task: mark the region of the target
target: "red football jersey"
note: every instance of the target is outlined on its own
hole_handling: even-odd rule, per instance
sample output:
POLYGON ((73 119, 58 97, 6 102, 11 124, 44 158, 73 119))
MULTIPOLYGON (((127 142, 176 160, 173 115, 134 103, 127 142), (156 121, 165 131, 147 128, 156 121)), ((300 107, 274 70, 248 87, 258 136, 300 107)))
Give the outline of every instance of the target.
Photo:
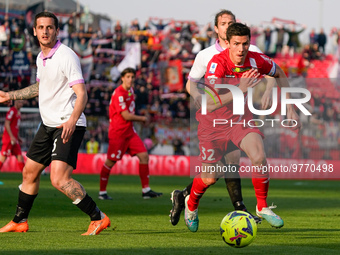
POLYGON ((109 133, 108 135, 111 139, 112 135, 127 136, 134 132, 133 125, 132 121, 127 121, 122 117, 121 112, 128 110, 130 113, 135 114, 135 99, 134 92, 132 88, 127 91, 122 86, 118 86, 115 90, 112 95, 110 104, 109 109, 109 119, 110 117, 109 133))
MULTIPOLYGON (((6 120, 10 121, 10 127, 13 135, 17 138, 18 138, 19 129, 21 117, 20 111, 18 111, 15 107, 11 107, 9 111, 7 112, 6 116, 6 120)), ((4 127, 3 140, 4 141, 10 141, 10 137, 6 129, 4 127)))
MULTIPOLYGON (((240 80, 230 78, 241 78, 243 73, 253 68, 258 70, 259 74, 273 76, 276 71, 276 64, 267 56, 261 53, 253 52, 248 51, 244 64, 241 66, 236 66, 231 60, 229 56, 229 48, 224 51, 214 56, 213 57, 208 64, 205 76, 207 82, 212 86, 217 82, 224 84, 222 79, 228 79, 227 84, 238 84, 240 80)), ((203 136, 210 139, 217 139, 225 134, 221 131, 225 131, 231 125, 219 125, 213 126, 214 119, 219 119, 232 120, 233 123, 246 121, 252 119, 252 114, 247 105, 247 93, 245 93, 245 102, 244 115, 233 115, 233 102, 212 112, 205 115, 201 115, 201 110, 197 110, 196 117, 199 122, 199 132, 204 133, 203 136)))

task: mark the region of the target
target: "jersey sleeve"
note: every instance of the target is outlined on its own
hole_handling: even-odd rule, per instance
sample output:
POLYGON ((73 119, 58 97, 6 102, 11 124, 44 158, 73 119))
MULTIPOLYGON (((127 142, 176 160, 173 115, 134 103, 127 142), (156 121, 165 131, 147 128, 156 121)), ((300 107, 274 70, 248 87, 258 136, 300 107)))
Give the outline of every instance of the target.
POLYGON ((276 72, 276 65, 274 61, 266 55, 264 54, 256 54, 255 52, 256 60, 257 64, 258 62, 258 69, 261 74, 264 74, 270 76, 274 76, 276 72))
POLYGON ((222 62, 220 57, 218 56, 220 55, 215 55, 210 61, 207 66, 205 77, 206 81, 207 82, 211 85, 221 82, 225 75, 225 69, 222 62))
POLYGON ((127 104, 126 99, 124 95, 118 92, 119 93, 115 93, 112 98, 112 103, 113 103, 115 108, 118 113, 120 113, 129 109, 127 109, 127 104))
POLYGON ((84 79, 82 74, 80 62, 78 57, 72 50, 70 55, 69 53, 66 58, 66 55, 65 58, 64 73, 66 77, 67 77, 69 86, 71 87, 76 84, 83 83, 84 83, 84 79))
POLYGON ((202 55, 200 51, 196 56, 192 67, 189 74, 188 79, 189 79, 194 82, 195 82, 201 79, 204 75, 206 71, 206 69, 204 63, 203 55, 202 55))
POLYGON ((13 109, 11 109, 7 112, 6 116, 6 120, 11 121, 13 119, 14 115, 15 114, 13 109))

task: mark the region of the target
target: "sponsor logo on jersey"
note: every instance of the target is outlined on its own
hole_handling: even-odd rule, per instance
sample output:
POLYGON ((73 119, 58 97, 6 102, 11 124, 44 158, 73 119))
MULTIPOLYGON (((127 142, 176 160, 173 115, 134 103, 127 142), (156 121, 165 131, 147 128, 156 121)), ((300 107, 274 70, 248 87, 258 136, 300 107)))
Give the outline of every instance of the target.
POLYGON ((217 63, 212 62, 209 70, 209 73, 214 74, 216 70, 217 66, 217 63))
POLYGON ((208 79, 210 84, 215 84, 215 83, 218 78, 219 77, 217 77, 214 75, 209 75, 211 76, 207 76, 207 80, 208 79))
POLYGON ((120 104, 122 109, 125 109, 126 108, 126 104, 124 103, 122 103, 120 104))
POLYGON ((251 69, 251 67, 236 67, 232 68, 232 71, 235 72, 240 73, 245 72, 251 69))
POLYGON ((235 75, 225 75, 226 78, 235 78, 235 75))

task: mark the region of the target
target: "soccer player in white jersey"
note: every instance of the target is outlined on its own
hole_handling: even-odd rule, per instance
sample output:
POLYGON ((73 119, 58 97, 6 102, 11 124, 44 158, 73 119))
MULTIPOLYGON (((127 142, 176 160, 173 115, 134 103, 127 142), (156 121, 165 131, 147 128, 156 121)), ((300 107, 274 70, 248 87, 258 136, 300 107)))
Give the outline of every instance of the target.
MULTIPOLYGON (((186 86, 187 91, 193 98, 197 107, 200 108, 201 96, 198 88, 197 88, 199 80, 204 77, 209 62, 213 56, 222 52, 227 48, 226 39, 226 32, 229 25, 236 22, 236 17, 230 10, 222 10, 216 14, 214 22, 215 24, 214 29, 217 35, 217 39, 215 44, 201 51, 197 54, 193 65, 190 72, 186 86)), ((238 170, 234 173, 230 173, 224 178, 228 192, 235 210, 242 210, 247 211, 245 204, 244 206, 241 188, 241 180, 238 171, 241 152, 233 143, 230 143, 226 152, 225 158, 221 159, 223 164, 229 164, 238 170)), ((184 200, 186 196, 190 194, 192 183, 190 183, 183 191, 175 190, 171 193, 172 209, 170 212, 170 220, 173 225, 177 224, 180 218, 181 211, 184 209, 184 200)), ((271 93, 272 89, 275 84, 275 79, 268 77, 266 90, 262 98, 262 108, 267 108, 271 102, 271 93)), ((254 45, 250 45, 249 51, 262 53, 258 47, 254 45)), ((261 219, 253 215, 258 224, 261 220, 261 219)))
POLYGON ((82 235, 97 235, 103 230, 110 226, 110 220, 104 213, 99 210, 92 198, 88 196, 83 186, 71 177, 72 171, 76 168, 78 151, 86 129, 86 119, 83 113, 87 100, 87 94, 78 57, 71 49, 61 43, 57 38, 59 31, 57 17, 51 12, 42 12, 36 15, 34 23, 34 34, 38 39, 41 49, 36 61, 37 67, 37 83, 20 90, 6 92, 0 91, 0 103, 12 100, 28 99, 39 96, 39 106, 42 122, 27 153, 27 160, 23 170, 23 181, 20 187, 17 209, 13 220, 3 227, 0 232, 27 232, 29 228, 27 221, 28 216, 39 190, 40 174, 47 166, 51 165, 50 177, 52 185, 71 199, 74 204, 91 218, 91 222, 87 232, 82 235))

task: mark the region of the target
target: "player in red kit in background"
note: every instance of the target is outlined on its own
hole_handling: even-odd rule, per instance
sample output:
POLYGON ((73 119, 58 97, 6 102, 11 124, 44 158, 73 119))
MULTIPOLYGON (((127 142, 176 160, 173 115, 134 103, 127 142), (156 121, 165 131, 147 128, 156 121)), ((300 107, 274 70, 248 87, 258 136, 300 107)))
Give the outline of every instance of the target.
POLYGON ((108 135, 109 141, 109 145, 107 154, 107 158, 101 170, 100 177, 100 186, 99 199, 104 200, 111 200, 112 198, 108 196, 106 191, 111 169, 117 161, 122 159, 123 155, 127 152, 132 156, 136 155, 139 160, 139 174, 142 186, 142 197, 145 199, 155 198, 161 196, 163 193, 154 192, 149 186, 149 168, 148 164, 149 160, 149 156, 143 142, 136 132, 133 127, 133 121, 147 122, 147 117, 135 115, 135 102, 133 86, 135 79, 135 70, 132 68, 127 68, 122 71, 121 76, 122 84, 118 87, 116 89, 112 95, 109 110, 110 125, 108 135))
POLYGON ((0 171, 7 158, 11 155, 16 156, 18 163, 19 168, 22 172, 24 165, 24 159, 22 155, 20 144, 21 140, 19 136, 19 129, 21 117, 20 110, 23 105, 24 100, 19 100, 14 102, 14 106, 11 107, 7 113, 5 122, 4 127, 4 131, 2 139, 2 146, 0 154, 0 171))

